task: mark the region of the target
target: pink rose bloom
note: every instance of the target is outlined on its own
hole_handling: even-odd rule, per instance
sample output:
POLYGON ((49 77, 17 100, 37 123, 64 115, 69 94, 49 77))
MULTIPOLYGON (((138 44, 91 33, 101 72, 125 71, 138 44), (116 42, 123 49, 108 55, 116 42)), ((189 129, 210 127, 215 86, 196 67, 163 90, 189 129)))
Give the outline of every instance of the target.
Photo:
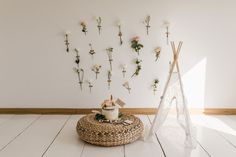
POLYGON ((135 41, 139 41, 139 36, 136 36, 131 40, 135 41))

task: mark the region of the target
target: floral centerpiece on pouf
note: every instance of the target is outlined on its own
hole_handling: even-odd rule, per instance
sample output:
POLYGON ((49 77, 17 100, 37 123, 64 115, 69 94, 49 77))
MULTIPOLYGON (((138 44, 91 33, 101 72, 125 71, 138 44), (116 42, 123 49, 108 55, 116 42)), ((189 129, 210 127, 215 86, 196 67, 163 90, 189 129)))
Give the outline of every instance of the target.
POLYGON ((117 104, 116 103, 113 99, 112 95, 111 94, 110 99, 104 100, 104 101, 101 105, 102 111, 102 115, 104 115, 107 120, 117 120, 119 117, 119 105, 117 104))

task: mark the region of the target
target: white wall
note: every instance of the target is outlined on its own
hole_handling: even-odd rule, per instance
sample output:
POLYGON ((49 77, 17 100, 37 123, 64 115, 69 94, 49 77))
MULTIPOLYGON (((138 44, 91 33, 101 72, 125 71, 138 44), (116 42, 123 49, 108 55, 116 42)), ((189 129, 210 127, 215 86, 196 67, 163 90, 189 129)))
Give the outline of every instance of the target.
POLYGON ((183 39, 184 43, 180 57, 180 62, 184 78, 186 93, 191 107, 235 107, 236 101, 236 73, 235 69, 236 65, 235 59, 236 55, 235 41, 236 31, 235 10, 236 2, 232 0, 223 1, 211 0, 177 0, 98 0, 0 0, 0 107, 95 107, 111 93, 127 102, 129 107, 155 107, 159 101, 160 94, 167 76, 169 60, 172 52, 165 42, 164 30, 161 26, 164 19, 171 22, 171 39, 177 41, 183 39), (86 72, 86 78, 95 77, 90 70, 92 62, 103 64, 103 69, 93 89, 93 93, 89 94, 87 85, 82 93, 79 89, 77 78, 72 69, 74 65, 74 53, 66 54, 64 42, 63 33, 67 28, 71 31, 71 48, 77 47, 81 51, 82 64, 86 72), (139 77, 132 79, 132 92, 130 96, 121 85, 123 81, 119 67, 120 63, 128 64, 128 75, 132 75, 135 65, 131 62, 137 55, 130 49, 129 40, 135 35, 139 35, 144 46, 140 56, 143 61, 143 69, 139 77), (109 66, 105 50, 109 45, 115 48, 114 62, 115 72, 111 91, 107 91, 106 72, 109 66), (114 25, 117 19, 124 21, 123 31, 125 44, 120 48, 117 33, 117 29, 114 25), (146 36, 142 21, 148 13, 152 17, 150 35, 146 36), (154 96, 150 87, 151 83, 156 76, 160 79, 160 86, 158 94, 154 96), (102 35, 98 35, 94 16, 100 16, 104 19, 102 35), (158 63, 153 62, 154 58, 153 49, 157 46, 161 46, 163 50, 158 63), (92 42, 97 53, 93 62, 88 53, 88 42, 92 42), (79 20, 86 20, 88 24, 88 35, 84 36, 79 25, 79 20))

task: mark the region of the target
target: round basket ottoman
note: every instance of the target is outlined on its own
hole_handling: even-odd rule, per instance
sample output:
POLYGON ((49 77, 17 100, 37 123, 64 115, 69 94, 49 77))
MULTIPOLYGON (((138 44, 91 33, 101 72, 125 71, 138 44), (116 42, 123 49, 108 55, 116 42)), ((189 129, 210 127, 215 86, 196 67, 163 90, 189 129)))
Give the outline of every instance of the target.
POLYGON ((76 129, 78 134, 80 138, 81 139, 91 144, 110 147, 108 146, 116 146, 126 144, 133 142, 138 139, 142 135, 143 131, 143 124, 141 120, 133 115, 123 115, 121 119, 133 121, 132 122, 132 124, 128 125, 120 124, 102 123, 97 121, 95 118, 95 114, 90 114, 88 115, 83 117, 78 121, 76 129))

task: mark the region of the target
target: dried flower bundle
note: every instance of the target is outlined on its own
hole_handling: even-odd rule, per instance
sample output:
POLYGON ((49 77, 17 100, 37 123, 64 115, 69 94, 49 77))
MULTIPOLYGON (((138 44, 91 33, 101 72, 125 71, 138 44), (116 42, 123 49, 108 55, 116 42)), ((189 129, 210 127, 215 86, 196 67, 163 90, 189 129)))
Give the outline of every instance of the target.
POLYGON ((131 93, 131 88, 128 81, 124 82, 122 86, 128 90, 129 94, 131 93))
POLYGON ((113 49, 114 48, 110 47, 106 49, 109 61, 110 66, 110 70, 112 70, 112 66, 113 56, 112 58, 113 49))
POLYGON ((157 90, 157 88, 159 81, 158 79, 155 79, 153 83, 153 88, 154 96, 157 90))
POLYGON ((77 65, 78 68, 79 66, 80 61, 79 50, 75 48, 74 50, 76 54, 76 57, 75 62, 77 65))
POLYGON ((157 47, 154 51, 155 51, 155 57, 156 57, 155 61, 157 61, 159 59, 161 51, 161 47, 157 47))
POLYGON ((85 21, 81 21, 83 22, 80 22, 80 24, 82 28, 82 32, 86 35, 88 31, 87 30, 87 25, 85 21))
POLYGON ((73 68, 76 73, 77 73, 79 81, 81 92, 83 88, 83 86, 84 74, 84 70, 81 68, 73 68))
POLYGON ((66 31, 65 34, 65 40, 64 40, 66 47, 66 52, 69 53, 69 43, 70 45, 69 40, 69 36, 70 32, 68 31, 66 31))
POLYGON ((137 76, 138 76, 140 72, 141 68, 141 64, 142 60, 136 59, 135 63, 136 65, 136 69, 132 76, 130 77, 137 76))
POLYGON ((111 81, 112 74, 111 70, 108 70, 107 77, 108 75, 108 81, 107 79, 108 85, 108 89, 110 89, 110 87, 112 80, 111 81))
POLYGON ((97 25, 97 26, 99 34, 100 36, 102 26, 101 23, 102 23, 102 19, 103 18, 99 17, 97 19, 96 17, 97 25))
POLYGON ((122 35, 123 35, 121 29, 121 21, 118 21, 117 24, 119 30, 118 34, 120 42, 120 46, 121 45, 123 44, 122 35))
POLYGON ((92 59, 95 53, 96 53, 94 49, 93 48, 91 43, 89 43, 89 47, 90 47, 89 53, 92 57, 92 59))
POLYGON ((93 84, 92 82, 94 81, 89 80, 87 81, 90 93, 92 92, 93 84))
POLYGON ((96 80, 99 73, 100 73, 101 65, 95 64, 92 68, 92 70, 95 74, 96 76, 96 80))
POLYGON ((149 33, 149 29, 151 26, 150 27, 150 22, 151 18, 149 14, 146 18, 145 17, 144 23, 146 27, 146 32, 148 36, 149 33))
POLYGON ((166 33, 167 46, 169 43, 169 36, 170 34, 169 29, 170 23, 167 21, 164 22, 164 26, 166 29, 165 35, 166 33))
POLYGON ((123 65, 121 66, 122 70, 123 78, 125 78, 126 71, 127 67, 127 65, 123 65))

